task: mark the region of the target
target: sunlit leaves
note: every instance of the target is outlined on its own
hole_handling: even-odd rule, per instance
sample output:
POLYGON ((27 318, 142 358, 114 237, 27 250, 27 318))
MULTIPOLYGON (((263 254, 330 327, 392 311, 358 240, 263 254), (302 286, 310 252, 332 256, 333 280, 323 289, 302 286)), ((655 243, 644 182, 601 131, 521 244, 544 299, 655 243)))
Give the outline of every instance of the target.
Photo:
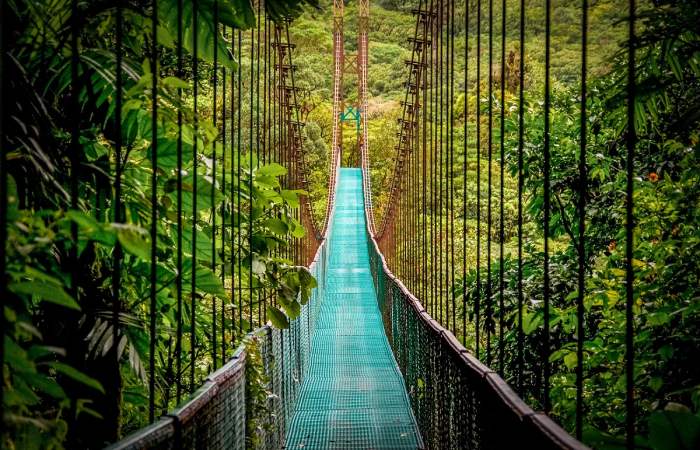
POLYGON ((256 169, 256 179, 263 179, 268 180, 276 178, 283 176, 287 174, 287 170, 282 166, 276 163, 271 163, 256 169))
MULTIPOLYGON (((226 298, 227 294, 219 277, 210 269, 200 264, 197 264, 195 272, 195 284, 197 291, 206 294, 210 294, 226 298)), ((183 265, 183 276, 185 280, 191 280, 192 274, 192 260, 188 258, 183 265)))
MULTIPOLYGON (((255 18, 251 3, 247 1, 235 0, 219 0, 215 2, 211 0, 202 0, 196 12, 197 21, 196 28, 194 22, 195 11, 191 2, 182 2, 182 13, 183 47, 193 55, 195 48, 195 38, 197 55, 201 58, 214 62, 214 49, 217 49, 219 64, 235 70, 234 60, 229 55, 226 43, 219 31, 219 25, 243 29, 249 28, 255 24, 255 18), (215 14, 214 5, 218 4, 218 24, 214 20, 215 14), (197 32, 195 37, 195 28, 197 32)), ((178 8, 176 2, 169 0, 164 4, 160 6, 161 19, 167 28, 169 36, 177 36, 178 22, 178 8)), ((175 45, 171 38, 161 43, 175 45)))
POLYGON ((274 233, 278 235, 282 236, 286 235, 288 231, 288 227, 286 223, 280 219, 276 218, 271 218, 264 221, 264 225, 268 228, 274 233))
POLYGON ((277 328, 284 329, 289 327, 289 321, 287 318, 287 316, 274 306, 270 306, 268 309, 268 316, 272 324, 277 328))
POLYGON ((119 242, 126 251, 139 258, 146 261, 150 261, 151 258, 149 238, 146 230, 136 226, 121 224, 112 224, 112 226, 116 231, 119 242))

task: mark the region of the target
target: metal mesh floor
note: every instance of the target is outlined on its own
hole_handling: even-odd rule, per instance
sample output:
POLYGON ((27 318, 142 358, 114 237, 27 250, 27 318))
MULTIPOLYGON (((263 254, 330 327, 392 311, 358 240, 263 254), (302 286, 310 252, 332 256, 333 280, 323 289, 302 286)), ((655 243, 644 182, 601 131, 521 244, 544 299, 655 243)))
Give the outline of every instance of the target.
POLYGON ((325 282, 325 292, 312 341, 310 363, 287 434, 287 449, 414 449, 420 446, 420 437, 406 392, 404 383, 384 332, 370 270, 362 188, 362 173, 360 169, 341 169, 331 233, 329 266, 325 282))

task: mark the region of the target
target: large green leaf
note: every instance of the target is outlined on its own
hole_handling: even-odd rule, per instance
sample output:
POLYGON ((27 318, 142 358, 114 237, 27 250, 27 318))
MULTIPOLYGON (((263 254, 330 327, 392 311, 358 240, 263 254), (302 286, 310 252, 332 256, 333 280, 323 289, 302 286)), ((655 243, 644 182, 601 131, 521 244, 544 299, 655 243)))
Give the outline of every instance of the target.
POLYGON ((56 399, 62 399, 66 397, 65 391, 61 387, 54 379, 35 372, 27 372, 22 374, 22 376, 33 388, 42 392, 56 399))
MULTIPOLYGON (((246 29, 255 25, 255 18, 251 2, 242 0, 218 0, 218 24, 214 20, 215 13, 214 0, 202 0, 198 3, 196 32, 197 48, 197 53, 200 58, 213 62, 216 47, 218 64, 233 70, 236 66, 233 59, 230 55, 223 37, 219 32, 219 24, 226 26, 241 29, 246 29)), ((183 2, 182 7, 183 47, 193 55, 195 30, 193 19, 195 14, 192 2, 183 2)), ((177 38, 178 18, 177 0, 167 0, 159 9, 161 22, 165 25, 170 35, 177 38)))
POLYGON ((280 219, 276 218, 271 218, 264 221, 264 226, 270 229, 274 233, 281 236, 285 236, 288 230, 287 224, 280 219))
MULTIPOLYGON (((250 0, 218 0, 218 16, 221 23, 227 26, 233 27, 241 29, 246 29, 255 26, 255 16, 253 7, 250 0)), ((213 4, 213 0, 205 0, 208 4, 213 4)))
MULTIPOLYGON (((159 168, 167 172, 176 169, 177 165, 177 154, 178 142, 177 137, 159 137, 157 141, 158 160, 157 161, 159 168)), ((184 164, 192 159, 192 144, 183 139, 182 144, 182 159, 184 164)), ((152 147, 149 147, 147 154, 149 161, 152 157, 152 147)))
MULTIPOLYGON (((212 256, 212 241, 208 234, 198 229, 196 231, 196 259, 207 262, 211 262, 212 256)), ((182 233, 183 241, 183 245, 186 253, 192 255, 192 236, 193 236, 191 224, 188 224, 183 227, 182 233)))
POLYGON ((34 295, 45 301, 76 310, 80 310, 78 303, 68 294, 65 291, 61 285, 46 282, 36 281, 28 281, 13 283, 9 285, 9 290, 15 294, 34 295))
POLYGON ((300 285, 300 295, 302 304, 306 304, 310 298, 311 290, 317 287, 317 281, 306 267, 300 266, 299 265, 298 270, 299 281, 300 285))
POLYGON ((97 222, 93 217, 81 211, 74 210, 70 210, 66 213, 66 217, 77 224, 79 228, 79 238, 98 242, 110 247, 116 243, 117 237, 116 230, 107 224, 97 222))
POLYGON ((306 230, 303 225, 296 220, 294 218, 290 217, 290 227, 292 232, 292 236, 295 238, 299 238, 299 239, 304 237, 306 233, 306 230))
POLYGON ((123 248, 129 253, 145 261, 150 261, 151 257, 150 249, 150 245, 147 232, 145 230, 133 225, 123 224, 112 224, 112 227, 116 229, 119 241, 123 248))
MULTIPOLYGON (((212 208, 212 183, 199 173, 197 179, 197 193, 196 197, 197 203, 197 211, 208 209, 212 208)), ((183 178, 182 207, 184 212, 191 214, 194 204, 194 184, 193 186, 194 178, 191 174, 183 178)), ((225 198, 219 189, 214 189, 214 201, 217 205, 225 198)), ((177 200, 177 192, 170 192, 169 195, 174 205, 177 200)))
POLYGON ((264 3, 266 10, 273 20, 278 22, 286 18, 297 18, 303 11, 303 7, 307 5, 318 8, 320 3, 316 0, 270 0, 264 3))
POLYGON ((304 191, 298 190, 289 190, 281 189, 280 193, 285 202, 292 208, 298 208, 300 204, 299 195, 306 195, 304 191))
POLYGON ((277 328, 281 329, 285 329, 289 327, 289 322, 285 314, 275 307, 270 305, 267 310, 268 317, 271 323, 277 328))
POLYGON ((270 163, 259 168, 256 172, 256 176, 271 177, 277 177, 282 176, 287 174, 287 169, 279 164, 275 163, 270 163))
POLYGON ((649 420, 649 441, 653 449, 658 450, 690 450, 700 448, 700 417, 696 416, 689 412, 667 411, 656 411, 651 416, 649 420))
POLYGON ((102 393, 105 392, 100 382, 90 377, 82 372, 67 364, 59 362, 50 362, 46 364, 51 367, 58 372, 71 378, 102 393))
MULTIPOLYGON (((214 295, 223 298, 227 298, 227 293, 223 285, 219 276, 210 269, 204 266, 198 264, 196 267, 195 280, 195 284, 198 292, 214 295)), ((183 265, 183 276, 184 280, 191 280, 192 268, 192 259, 187 259, 183 265)))

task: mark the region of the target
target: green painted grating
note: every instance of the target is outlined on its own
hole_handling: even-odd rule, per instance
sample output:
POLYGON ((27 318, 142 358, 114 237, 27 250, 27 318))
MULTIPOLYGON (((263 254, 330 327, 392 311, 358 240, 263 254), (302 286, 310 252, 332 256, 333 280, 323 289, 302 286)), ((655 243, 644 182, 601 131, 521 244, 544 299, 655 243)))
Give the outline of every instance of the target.
POLYGON ((286 439, 287 449, 414 449, 423 446, 402 378, 385 334, 370 270, 362 187, 362 174, 360 169, 341 169, 330 241, 328 263, 323 296, 312 337, 308 367, 288 430, 286 439))

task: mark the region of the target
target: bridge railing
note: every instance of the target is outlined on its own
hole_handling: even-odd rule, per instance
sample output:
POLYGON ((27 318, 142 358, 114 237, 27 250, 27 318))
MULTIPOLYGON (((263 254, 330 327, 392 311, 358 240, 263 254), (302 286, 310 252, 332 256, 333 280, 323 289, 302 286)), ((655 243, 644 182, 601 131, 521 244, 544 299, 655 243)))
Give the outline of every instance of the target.
MULTIPOLYGON (((108 448, 112 450, 145 449, 246 449, 246 428, 250 413, 246 408, 249 393, 246 388, 246 366, 250 363, 246 344, 241 344, 229 362, 207 377, 204 383, 186 402, 151 425, 136 432, 108 448)), ((302 312, 299 318, 291 322, 289 328, 282 330, 268 326, 262 327, 248 335, 248 340, 256 340, 263 362, 263 371, 269 381, 268 418, 260 418, 264 424, 269 426, 267 431, 256 431, 267 449, 283 448, 287 425, 294 411, 294 406, 309 363, 310 344, 324 289, 322 282, 313 292, 310 301, 302 307, 302 312)), ((319 248, 310 270, 319 279, 323 279, 327 258, 326 243, 319 248)))
MULTIPOLYGON (((370 264, 386 334, 402 374, 426 448, 494 449, 523 447, 542 449, 583 449, 588 448, 572 437, 546 415, 535 411, 522 401, 501 377, 479 361, 447 330, 428 314, 422 304, 390 270, 372 231, 368 226, 370 264)), ((369 176, 364 170, 363 176, 369 176)))
MULTIPOLYGON (((109 447, 109 450, 227 449, 246 449, 247 422, 251 412, 247 410, 246 367, 249 363, 248 351, 244 342, 238 347, 233 356, 226 364, 208 376, 203 385, 181 405, 152 424, 135 432, 109 447)), ((312 274, 319 282, 298 318, 292 321, 288 329, 279 329, 266 325, 250 333, 247 339, 256 341, 263 361, 263 371, 269 382, 268 417, 263 420, 268 430, 256 430, 266 449, 278 449, 284 447, 287 426, 293 414, 300 388, 305 378, 309 363, 311 340, 322 301, 324 296, 330 234, 335 203, 335 195, 340 164, 338 159, 334 167, 329 202, 330 213, 325 233, 309 269, 312 274)))

